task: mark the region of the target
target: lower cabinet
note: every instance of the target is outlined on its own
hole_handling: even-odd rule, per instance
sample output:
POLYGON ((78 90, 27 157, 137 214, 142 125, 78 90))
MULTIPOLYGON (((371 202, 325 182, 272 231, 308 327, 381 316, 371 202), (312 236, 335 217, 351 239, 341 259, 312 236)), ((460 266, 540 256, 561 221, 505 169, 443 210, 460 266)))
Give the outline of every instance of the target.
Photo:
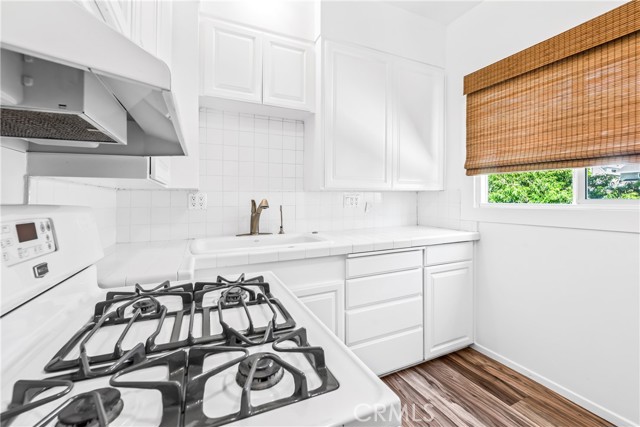
POLYGON ((295 294, 315 316, 337 336, 344 342, 344 283, 341 282, 312 285, 294 289, 295 294))
POLYGON ((425 286, 424 302, 425 324, 424 332, 425 348, 425 359, 430 359, 456 350, 469 345, 473 343, 473 282, 472 261, 466 261, 429 267, 425 268, 424 280, 425 286))

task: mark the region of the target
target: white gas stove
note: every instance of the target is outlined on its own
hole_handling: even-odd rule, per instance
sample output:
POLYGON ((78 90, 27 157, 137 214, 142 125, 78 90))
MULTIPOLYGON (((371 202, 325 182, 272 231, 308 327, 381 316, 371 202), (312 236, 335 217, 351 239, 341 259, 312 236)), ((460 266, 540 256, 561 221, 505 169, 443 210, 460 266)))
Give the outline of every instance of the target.
POLYGON ((3 234, 11 235, 14 254, 50 241, 53 250, 35 252, 2 265, 2 361, 2 426, 79 426, 215 426, 222 425, 267 426, 400 425, 400 400, 341 343, 273 274, 213 278, 198 282, 175 282, 101 290, 97 285, 95 262, 101 255, 95 224, 87 210, 80 208, 6 206, 2 208, 3 234))

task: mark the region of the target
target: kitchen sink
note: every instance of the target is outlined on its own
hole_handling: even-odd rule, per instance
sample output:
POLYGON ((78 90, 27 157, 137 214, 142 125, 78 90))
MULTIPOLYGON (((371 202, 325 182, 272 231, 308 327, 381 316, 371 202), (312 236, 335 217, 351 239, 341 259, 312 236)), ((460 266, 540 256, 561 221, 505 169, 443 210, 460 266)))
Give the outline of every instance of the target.
POLYGON ((320 236, 309 234, 289 234, 281 235, 275 234, 273 235, 260 235, 196 239, 190 244, 190 249, 193 254, 200 254, 215 253, 225 251, 237 251, 272 248, 289 248, 300 247, 328 242, 328 239, 320 236))

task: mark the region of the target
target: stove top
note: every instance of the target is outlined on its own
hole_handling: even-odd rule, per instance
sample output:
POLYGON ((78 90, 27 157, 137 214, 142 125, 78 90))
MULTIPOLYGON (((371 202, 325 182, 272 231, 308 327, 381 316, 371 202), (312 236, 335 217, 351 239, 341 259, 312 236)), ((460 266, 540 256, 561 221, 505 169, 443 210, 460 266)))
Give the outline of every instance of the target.
POLYGON ((0 416, 3 427, 11 425, 100 426, 106 425, 219 426, 309 399, 338 389, 339 382, 327 367, 323 347, 310 345, 306 328, 300 328, 262 276, 249 278, 242 275, 233 281, 219 276, 215 281, 172 285, 168 281, 154 287, 135 286, 133 291, 113 291, 94 306, 91 317, 53 356, 44 367, 46 378, 18 380, 14 384, 11 402, 0 416))

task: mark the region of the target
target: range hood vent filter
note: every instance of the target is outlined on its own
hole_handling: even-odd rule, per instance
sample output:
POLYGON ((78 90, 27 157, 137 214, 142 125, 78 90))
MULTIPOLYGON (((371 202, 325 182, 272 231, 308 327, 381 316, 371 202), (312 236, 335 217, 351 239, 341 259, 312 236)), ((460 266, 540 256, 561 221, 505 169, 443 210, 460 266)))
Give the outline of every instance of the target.
POLYGON ((60 140, 67 140, 117 144, 118 142, 98 129, 80 115, 43 112, 39 111, 19 110, 8 108, 1 108, 1 136, 31 139, 60 140))

